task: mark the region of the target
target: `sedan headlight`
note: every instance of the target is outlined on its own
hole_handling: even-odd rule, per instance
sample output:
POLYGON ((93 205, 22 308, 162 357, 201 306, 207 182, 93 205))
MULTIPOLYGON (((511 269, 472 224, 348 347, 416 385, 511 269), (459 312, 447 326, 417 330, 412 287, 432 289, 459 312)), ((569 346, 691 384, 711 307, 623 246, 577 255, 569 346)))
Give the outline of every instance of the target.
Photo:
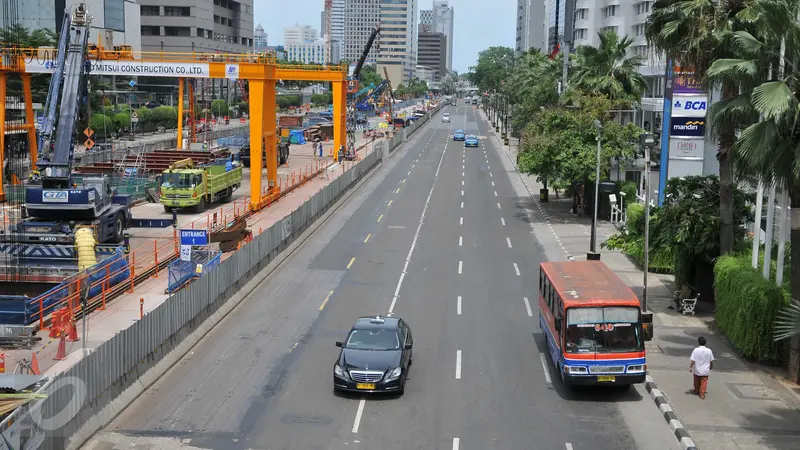
POLYGON ((334 366, 334 371, 335 375, 343 379, 347 379, 349 378, 344 370, 338 365, 338 364, 334 366))
POLYGON ((392 381, 397 379, 400 377, 402 370, 399 366, 398 368, 396 368, 390 372, 389 373, 386 378, 386 381, 392 381))

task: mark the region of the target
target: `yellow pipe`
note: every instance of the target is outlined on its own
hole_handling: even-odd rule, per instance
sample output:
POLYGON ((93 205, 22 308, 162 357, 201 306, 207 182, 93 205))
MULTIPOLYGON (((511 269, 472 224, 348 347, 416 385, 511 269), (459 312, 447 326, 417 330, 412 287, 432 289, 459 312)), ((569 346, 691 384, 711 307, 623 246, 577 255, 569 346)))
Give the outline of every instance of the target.
POLYGON ((185 78, 179 78, 178 93, 178 110, 177 133, 177 141, 176 148, 183 149, 183 132, 184 110, 184 92, 185 78))
POLYGON ((79 228, 75 234, 75 245, 78 255, 78 270, 84 270, 97 264, 97 260, 95 250, 96 243, 93 232, 90 228, 79 228))

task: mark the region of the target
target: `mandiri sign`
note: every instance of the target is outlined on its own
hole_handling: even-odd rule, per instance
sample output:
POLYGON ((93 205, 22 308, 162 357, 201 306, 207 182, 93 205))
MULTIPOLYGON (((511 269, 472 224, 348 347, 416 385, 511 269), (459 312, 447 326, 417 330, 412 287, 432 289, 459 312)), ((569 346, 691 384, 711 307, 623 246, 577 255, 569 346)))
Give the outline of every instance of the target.
POLYGON ((679 117, 671 116, 671 131, 670 135, 674 137, 704 137, 705 133, 705 118, 701 117, 679 117))

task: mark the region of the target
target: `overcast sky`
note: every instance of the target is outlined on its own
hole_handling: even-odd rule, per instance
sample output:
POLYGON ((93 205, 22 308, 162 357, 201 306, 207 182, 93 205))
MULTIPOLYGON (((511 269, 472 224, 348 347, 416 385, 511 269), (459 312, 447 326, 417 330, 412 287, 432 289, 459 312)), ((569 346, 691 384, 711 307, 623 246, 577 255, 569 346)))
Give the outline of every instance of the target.
MULTIPOLYGON (((470 66, 475 64, 478 52, 490 46, 503 46, 514 47, 516 22, 515 17, 517 0, 450 0, 450 4, 454 9, 454 47, 453 68, 460 73, 466 72, 470 66)), ((324 5, 324 0, 256 0, 255 5, 255 23, 263 26, 268 34, 269 45, 283 45, 283 28, 298 25, 308 25, 320 31, 320 14, 324 5)), ((432 9, 432 0, 418 0, 418 9, 432 9)))

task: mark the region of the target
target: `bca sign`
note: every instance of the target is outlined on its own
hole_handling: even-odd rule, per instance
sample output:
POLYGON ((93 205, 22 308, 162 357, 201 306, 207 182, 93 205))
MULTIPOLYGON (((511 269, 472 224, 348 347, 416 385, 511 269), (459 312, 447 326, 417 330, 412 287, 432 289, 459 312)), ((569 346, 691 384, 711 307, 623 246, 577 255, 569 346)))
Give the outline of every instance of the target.
POLYGON ((681 117, 706 117, 708 104, 706 96, 673 96, 672 116, 681 117))

